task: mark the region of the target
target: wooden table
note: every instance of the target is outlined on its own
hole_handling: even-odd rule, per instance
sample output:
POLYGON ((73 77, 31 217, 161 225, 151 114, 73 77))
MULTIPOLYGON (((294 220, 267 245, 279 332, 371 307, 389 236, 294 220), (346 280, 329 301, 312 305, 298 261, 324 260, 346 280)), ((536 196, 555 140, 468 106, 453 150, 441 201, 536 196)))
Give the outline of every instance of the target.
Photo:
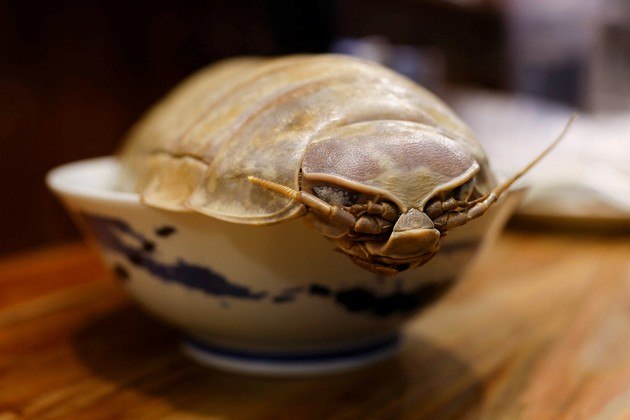
POLYGON ((99 419, 103 418, 358 419, 486 418, 491 419, 630 418, 630 238, 626 236, 593 236, 574 234, 545 234, 511 230, 503 234, 458 287, 443 300, 409 324, 400 356, 356 372, 312 378, 277 379, 241 376, 200 367, 181 355, 177 346, 177 333, 143 314, 105 273, 98 259, 82 244, 60 246, 0 260, 0 419, 28 418, 99 419))

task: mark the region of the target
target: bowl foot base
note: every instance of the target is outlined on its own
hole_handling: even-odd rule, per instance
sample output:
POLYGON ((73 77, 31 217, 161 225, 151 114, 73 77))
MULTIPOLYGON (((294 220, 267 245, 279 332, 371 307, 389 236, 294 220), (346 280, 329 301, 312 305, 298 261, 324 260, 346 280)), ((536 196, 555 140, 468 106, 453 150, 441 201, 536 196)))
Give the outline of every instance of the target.
POLYGON ((363 346, 311 352, 261 352, 228 348, 217 346, 189 338, 183 339, 182 350, 185 355, 202 364, 223 370, 242 373, 272 376, 302 376, 335 373, 359 368, 393 356, 399 348, 400 341, 398 334, 363 346))

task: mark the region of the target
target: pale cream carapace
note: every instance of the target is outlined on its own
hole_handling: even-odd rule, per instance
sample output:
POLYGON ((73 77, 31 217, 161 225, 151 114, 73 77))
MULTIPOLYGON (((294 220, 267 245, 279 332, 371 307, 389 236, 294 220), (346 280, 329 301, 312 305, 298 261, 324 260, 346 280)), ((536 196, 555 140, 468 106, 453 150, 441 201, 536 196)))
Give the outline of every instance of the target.
POLYGON ((281 222, 306 214, 311 224, 361 267, 386 275, 425 263, 439 250, 440 239, 447 231, 483 213, 502 191, 492 192, 496 185, 483 151, 469 128, 439 99, 420 86, 390 70, 368 61, 337 55, 304 55, 270 59, 240 58, 220 62, 189 77, 152 108, 131 130, 120 153, 122 167, 120 187, 140 193, 145 204, 173 211, 193 211, 227 221, 248 224, 269 224, 281 222))

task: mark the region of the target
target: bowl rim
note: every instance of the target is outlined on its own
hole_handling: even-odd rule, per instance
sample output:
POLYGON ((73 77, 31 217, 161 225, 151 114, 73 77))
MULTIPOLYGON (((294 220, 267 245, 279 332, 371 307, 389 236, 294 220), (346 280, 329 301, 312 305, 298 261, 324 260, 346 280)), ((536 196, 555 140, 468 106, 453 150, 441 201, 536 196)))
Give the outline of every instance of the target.
POLYGON ((86 172, 90 170, 110 171, 112 173, 116 173, 119 169, 120 164, 117 158, 113 155, 109 155, 75 161, 58 166, 52 169, 46 174, 45 181, 48 187, 54 192, 62 196, 74 196, 116 202, 137 204, 141 202, 140 196, 136 193, 105 188, 101 184, 90 185, 86 180, 86 172))

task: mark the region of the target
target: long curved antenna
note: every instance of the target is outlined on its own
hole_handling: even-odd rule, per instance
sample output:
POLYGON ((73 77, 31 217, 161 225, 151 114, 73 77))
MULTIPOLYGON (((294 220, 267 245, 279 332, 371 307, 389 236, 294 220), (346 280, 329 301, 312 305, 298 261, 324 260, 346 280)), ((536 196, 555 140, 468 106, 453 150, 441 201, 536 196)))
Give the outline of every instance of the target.
POLYGON ((533 167, 537 164, 552 150, 557 146, 567 133, 579 114, 574 112, 558 137, 535 158, 515 174, 503 183, 499 185, 487 195, 476 200, 471 203, 472 205, 466 213, 467 220, 470 220, 478 217, 482 215, 487 211, 489 207, 493 205, 504 192, 533 167))
POLYGON ((356 217, 341 207, 332 205, 310 193, 295 190, 287 186, 263 179, 251 175, 247 177, 249 181, 264 188, 279 194, 285 196, 302 204, 329 220, 334 224, 349 228, 354 228, 356 221, 356 217))

